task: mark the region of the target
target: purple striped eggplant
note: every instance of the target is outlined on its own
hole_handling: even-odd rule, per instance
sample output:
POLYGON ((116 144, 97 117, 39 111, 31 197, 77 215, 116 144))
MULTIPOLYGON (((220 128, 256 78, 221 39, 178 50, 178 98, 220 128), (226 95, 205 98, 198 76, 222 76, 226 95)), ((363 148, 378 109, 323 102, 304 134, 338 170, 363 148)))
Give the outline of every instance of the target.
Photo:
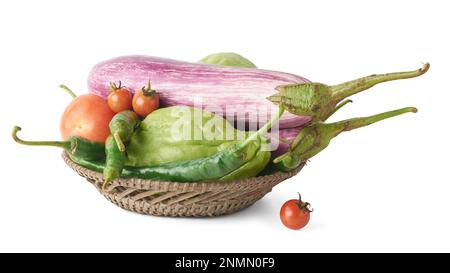
MULTIPOLYGON (((225 116, 232 117, 238 122, 257 124, 258 120, 262 125, 270 119, 270 113, 276 113, 278 107, 265 98, 275 93, 275 87, 291 83, 303 83, 308 81, 302 77, 286 73, 257 69, 234 67, 229 67, 214 65, 185 62, 154 57, 140 56, 127 56, 116 58, 99 63, 91 71, 88 81, 88 87, 91 92, 106 98, 110 89, 110 82, 119 81, 132 90, 136 90, 145 85, 150 78, 153 89, 160 93, 161 103, 165 106, 172 106, 179 105, 194 106, 195 100, 201 100, 202 107, 210 112, 221 113, 225 116), (246 112, 242 115, 234 115, 236 114, 246 112)), ((281 118, 280 128, 287 128, 299 126, 309 121, 309 118, 287 113, 281 118)))
POLYGON ((132 90, 136 90, 147 84, 150 79, 153 88, 159 92, 162 105, 166 106, 183 105, 199 107, 232 119, 239 124, 249 124, 253 127, 266 123, 270 119, 271 113, 276 113, 277 103, 282 105, 291 113, 285 113, 280 121, 279 128, 294 128, 309 122, 313 118, 319 120, 323 120, 330 115, 343 99, 354 94, 369 88, 378 83, 388 81, 419 76, 426 72, 428 66, 415 71, 377 75, 373 75, 334 86, 315 83, 311 83, 303 77, 287 73, 253 68, 232 67, 186 62, 147 56, 125 56, 108 60, 97 64, 90 73, 88 81, 89 91, 106 98, 110 89, 110 82, 120 81, 132 90), (300 92, 301 96, 296 95, 300 92))

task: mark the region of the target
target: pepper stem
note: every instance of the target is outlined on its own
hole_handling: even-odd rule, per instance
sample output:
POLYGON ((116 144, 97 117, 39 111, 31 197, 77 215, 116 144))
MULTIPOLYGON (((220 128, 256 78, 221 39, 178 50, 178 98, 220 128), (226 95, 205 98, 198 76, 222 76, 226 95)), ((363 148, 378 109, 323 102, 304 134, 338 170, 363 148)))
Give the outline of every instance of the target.
POLYGON ((69 150, 71 149, 71 145, 70 141, 26 141, 21 139, 17 136, 17 132, 21 131, 21 127, 17 126, 14 126, 12 132, 12 136, 14 140, 15 141, 20 144, 34 146, 51 146, 63 148, 69 150))
POLYGON ((104 182, 103 182, 101 187, 102 191, 105 191, 107 186, 108 186, 108 185, 113 179, 112 180, 110 176, 105 176, 104 178, 104 182))
POLYGON ((117 144, 118 148, 121 152, 124 152, 125 150, 125 146, 118 132, 115 132, 113 135, 114 138, 117 144))
POLYGON ((366 117, 354 118, 333 123, 327 124, 323 124, 325 131, 331 134, 331 138, 332 137, 336 136, 342 132, 346 131, 350 131, 354 129, 360 128, 377 122, 386 119, 406 113, 410 112, 415 113, 417 112, 417 108, 413 107, 406 107, 403 108, 378 114, 366 117))
POLYGON ((377 74, 368 76, 336 85, 331 86, 333 101, 338 102, 345 98, 365 90, 379 83, 396 80, 416 77, 422 75, 428 71, 431 64, 427 63, 422 66, 424 67, 414 71, 401 72, 397 72, 385 74, 377 74))
POLYGON ((65 85, 61 84, 59 87, 66 91, 69 95, 71 95, 72 98, 76 98, 77 96, 74 92, 65 85))

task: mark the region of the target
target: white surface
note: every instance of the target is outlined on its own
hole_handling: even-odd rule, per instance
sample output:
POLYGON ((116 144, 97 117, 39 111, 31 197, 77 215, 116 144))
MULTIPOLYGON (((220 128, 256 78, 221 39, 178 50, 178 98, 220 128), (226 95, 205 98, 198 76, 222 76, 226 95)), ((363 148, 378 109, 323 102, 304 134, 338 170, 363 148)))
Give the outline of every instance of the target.
POLYGON ((446 1, 309 1, 305 3, 298 1, 151 1, 40 1, 0 1, 1 16, 0 71, 3 97, 0 101, 1 196, 0 201, 0 251, 144 251, 149 252, 208 251, 290 251, 294 252, 329 251, 450 251, 450 204, 448 104, 450 99, 449 74, 448 6, 446 1), (353 98, 355 102, 336 114, 333 120, 372 114, 406 106, 418 106, 418 114, 408 114, 339 136, 296 177, 278 186, 262 200, 250 208, 229 216, 210 219, 185 219, 142 216, 124 211, 108 202, 90 185, 64 165, 58 149, 19 146, 11 141, 10 130, 15 123, 23 127, 22 137, 32 139, 59 139, 59 117, 70 98, 57 86, 63 82, 79 93, 85 92, 87 74, 92 65, 107 58, 127 54, 145 54, 194 61, 217 51, 233 51, 244 55, 260 67, 300 74, 312 80, 333 84, 369 74, 417 69, 425 62, 431 62, 431 71, 419 78, 383 84, 353 98), (287 230, 279 221, 278 211, 284 201, 295 197, 299 190, 315 209, 308 227, 300 231, 287 230))

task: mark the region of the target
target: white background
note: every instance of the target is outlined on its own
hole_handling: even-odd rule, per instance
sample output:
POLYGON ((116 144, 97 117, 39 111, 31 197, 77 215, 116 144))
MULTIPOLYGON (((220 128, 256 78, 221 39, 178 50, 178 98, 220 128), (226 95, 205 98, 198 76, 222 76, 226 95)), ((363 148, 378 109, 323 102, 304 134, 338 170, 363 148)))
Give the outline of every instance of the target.
POLYGON ((450 100, 449 79, 450 48, 448 27, 450 23, 446 1, 306 1, 135 1, 0 1, 0 75, 2 89, 0 103, 1 172, 0 177, 0 251, 79 251, 208 252, 212 251, 273 252, 450 251, 449 118, 448 104, 450 100), (88 183, 78 176, 62 162, 59 149, 20 146, 11 141, 10 130, 14 124, 22 126, 21 136, 30 139, 59 139, 59 116, 71 99, 57 87, 63 82, 79 93, 85 93, 87 74, 95 63, 111 57, 129 54, 143 54, 195 61, 208 54, 222 51, 237 52, 247 57, 260 67, 299 74, 311 80, 332 84, 375 73, 417 69, 425 62, 431 62, 431 71, 419 78, 383 84, 353 97, 354 103, 339 112, 333 120, 372 114, 406 106, 417 106, 418 114, 406 114, 338 137, 296 177, 279 185, 262 200, 244 211, 224 217, 206 219, 174 218, 144 216, 124 211, 108 202, 88 183), (315 209, 308 227, 299 231, 288 230, 280 223, 278 213, 284 201, 295 197, 298 190, 315 209))

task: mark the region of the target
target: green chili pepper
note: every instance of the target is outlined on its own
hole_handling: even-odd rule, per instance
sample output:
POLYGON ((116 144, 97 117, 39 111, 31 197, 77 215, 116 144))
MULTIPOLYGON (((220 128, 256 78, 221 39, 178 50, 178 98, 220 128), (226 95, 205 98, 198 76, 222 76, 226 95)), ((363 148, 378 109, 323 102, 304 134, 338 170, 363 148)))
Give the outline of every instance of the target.
POLYGON ((297 168, 302 163, 314 156, 327 147, 332 139, 344 131, 348 131, 369 125, 376 122, 402 114, 410 112, 417 113, 417 109, 413 107, 408 107, 391 111, 367 117, 355 118, 327 124, 322 122, 315 123, 308 126, 301 130, 290 146, 290 150, 284 154, 274 159, 275 166, 280 170, 287 171, 297 168))
POLYGON ((83 138, 78 136, 73 136, 69 137, 66 141, 26 141, 21 139, 17 136, 17 132, 21 130, 21 128, 17 126, 13 126, 12 136, 15 141, 20 144, 34 146, 50 146, 59 147, 64 149, 72 156, 88 160, 100 160, 105 158, 105 146, 101 143, 94 142, 83 138))
MULTIPOLYGON (((131 177, 147 179, 155 179, 180 182, 206 181, 220 178, 226 175, 232 171, 238 168, 247 161, 240 145, 236 144, 209 157, 177 162, 166 163, 154 166, 142 167, 138 167, 124 166, 122 171, 121 176, 127 178, 131 177)), ((82 166, 95 171, 106 173, 110 173, 117 174, 116 170, 120 165, 120 160, 115 160, 113 168, 108 168, 108 164, 111 164, 112 158, 110 162, 91 161, 71 156, 72 160, 76 163, 82 166)), ((115 159, 121 158, 118 155, 115 159)))
POLYGON ((134 112, 129 110, 125 110, 115 115, 110 122, 109 125, 110 130, 121 152, 125 151, 125 147, 124 143, 129 141, 135 129, 139 123, 138 116, 134 112))
POLYGON ((260 149, 256 153, 252 159, 237 169, 226 175, 218 180, 225 181, 248 178, 250 177, 254 177, 261 173, 270 161, 271 155, 271 151, 264 151, 260 149))
MULTIPOLYGON (((78 165, 79 165, 90 170, 103 173, 103 172, 105 168, 105 161, 103 160, 88 160, 78 157, 69 154, 70 159, 78 165)), ((126 171, 124 171, 123 170, 122 175, 123 176, 126 171)))
POLYGON ((270 145, 270 141, 267 137, 260 135, 257 141, 254 142, 253 145, 255 147, 256 151, 249 161, 242 165, 238 168, 230 173, 220 178, 219 180, 223 181, 241 179, 252 177, 256 176, 263 171, 270 161, 271 155, 271 151, 268 149, 263 149, 262 146, 266 144, 269 149, 270 145))
MULTIPOLYGON (((166 163, 158 165, 145 167, 138 167, 124 166, 120 176, 127 178, 131 177, 147 179, 156 179, 180 182, 191 182, 195 181, 217 179, 225 175, 240 166, 245 159, 243 156, 236 156, 239 149, 238 145, 233 145, 233 147, 228 148, 209 157, 192 160, 177 162, 166 163)), ((116 154, 114 163, 111 157, 110 162, 95 161, 91 161, 71 156, 72 160, 76 163, 82 166, 92 170, 104 173, 104 177, 108 172, 112 175, 117 175, 116 169, 120 166, 120 157, 116 154), (107 168, 112 162, 114 166, 111 168, 107 168)), ((107 184, 106 176, 104 186, 107 184)))
POLYGON ((106 165, 103 171, 104 181, 103 188, 111 181, 117 178, 121 175, 125 162, 126 157, 125 150, 125 143, 129 141, 136 127, 139 123, 139 119, 135 113, 129 110, 125 110, 115 115, 112 119, 109 124, 111 135, 107 138, 105 146, 106 154, 106 165))
POLYGON ((125 158, 125 152, 120 150, 114 138, 111 134, 106 140, 105 146, 106 154, 106 162, 105 167, 103 171, 104 181, 103 188, 111 181, 119 177, 120 177, 122 170, 124 166, 125 158))

